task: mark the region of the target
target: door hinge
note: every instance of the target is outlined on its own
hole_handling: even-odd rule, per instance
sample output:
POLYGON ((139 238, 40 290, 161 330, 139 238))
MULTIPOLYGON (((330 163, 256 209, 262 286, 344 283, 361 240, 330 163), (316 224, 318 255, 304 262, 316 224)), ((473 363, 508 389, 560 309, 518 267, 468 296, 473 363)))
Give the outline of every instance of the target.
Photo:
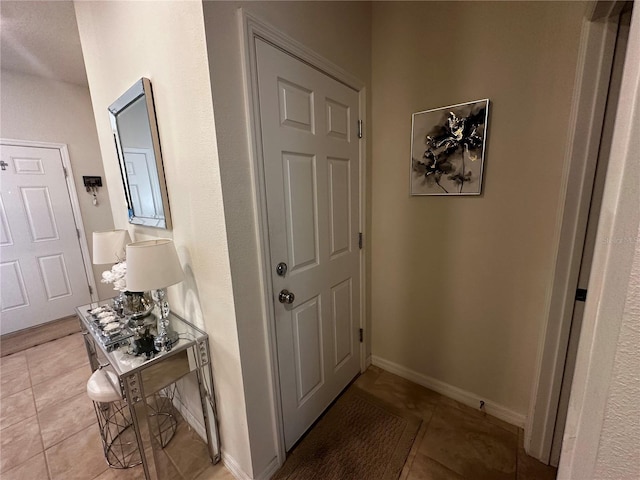
POLYGON ((68 176, 68 172, 65 166, 63 166, 63 172, 66 179, 68 176))
POLYGON ((362 249, 363 247, 363 236, 362 232, 359 232, 358 237, 358 243, 359 249, 362 249))
POLYGON ((361 327, 359 330, 359 339, 360 343, 363 343, 363 338, 364 340, 363 336, 364 338, 363 330, 361 327))
POLYGON ((94 291, 93 293, 93 289, 91 285, 88 285, 88 287, 90 295, 93 295, 94 291))
POLYGON ((359 139, 363 138, 363 122, 362 120, 358 120, 358 137, 359 139))
POLYGON ((79 229, 76 228, 77 238, 79 239, 81 238, 81 234, 79 229))
POLYGON ((587 289, 578 288, 576 291, 576 293, 575 300, 584 302, 586 301, 587 293, 587 289))

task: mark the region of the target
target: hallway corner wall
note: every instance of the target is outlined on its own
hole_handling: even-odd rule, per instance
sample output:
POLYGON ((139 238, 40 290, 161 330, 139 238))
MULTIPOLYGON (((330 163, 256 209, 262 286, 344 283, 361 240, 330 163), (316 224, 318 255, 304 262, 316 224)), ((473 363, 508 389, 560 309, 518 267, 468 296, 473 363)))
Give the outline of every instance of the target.
POLYGON ((373 356, 454 391, 462 391, 468 403, 477 408, 481 399, 515 418, 525 418, 530 398, 540 330, 550 292, 555 253, 569 119, 584 4, 579 2, 375 2, 373 8, 373 143, 372 192, 373 253, 372 290, 373 356), (409 197, 411 114, 416 112, 486 98, 491 99, 482 195, 462 197, 409 197))

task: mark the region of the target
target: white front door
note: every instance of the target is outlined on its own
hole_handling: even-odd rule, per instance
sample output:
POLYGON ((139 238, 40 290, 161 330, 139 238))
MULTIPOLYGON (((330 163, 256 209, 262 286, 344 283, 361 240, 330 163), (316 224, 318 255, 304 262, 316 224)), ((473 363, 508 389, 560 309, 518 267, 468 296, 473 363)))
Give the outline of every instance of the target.
POLYGON ((133 208, 137 216, 152 218, 158 218, 158 211, 162 211, 162 203, 160 195, 159 187, 157 179, 154 186, 153 178, 158 176, 151 174, 156 172, 155 160, 151 149, 130 148, 124 148, 125 163, 127 174, 127 179, 133 208))
POLYGON ((274 303, 279 370, 286 446, 287 451, 358 373, 360 366, 359 328, 360 322, 360 256, 358 244, 359 206, 359 140, 357 134, 359 103, 357 92, 263 41, 257 39, 257 63, 272 280, 275 294, 274 303), (284 276, 276 271, 279 263, 287 264, 284 276), (291 292, 296 298, 285 295, 283 291, 291 292))
POLYGON ((2 167, 0 174, 0 219, 1 241, 0 253, 1 305, 0 334, 5 334, 74 314, 74 307, 91 302, 87 279, 59 149, 1 145, 0 152, 2 167))

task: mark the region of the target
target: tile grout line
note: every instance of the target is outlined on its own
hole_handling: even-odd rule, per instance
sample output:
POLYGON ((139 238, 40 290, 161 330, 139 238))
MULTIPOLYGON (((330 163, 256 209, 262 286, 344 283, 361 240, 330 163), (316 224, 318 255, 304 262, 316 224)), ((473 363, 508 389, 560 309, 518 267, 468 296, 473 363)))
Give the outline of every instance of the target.
POLYGON ((23 392, 28 389, 33 387, 30 384, 29 386, 17 391, 11 393, 7 395, 1 396, 0 397, 0 402, 6 400, 7 398, 17 394, 23 392))
MULTIPOLYGON (((93 424, 84 428, 83 428, 77 432, 76 432, 65 439, 60 441, 53 445, 48 448, 47 450, 51 449, 62 442, 62 441, 67 440, 73 436, 78 434, 95 426, 93 424)), ((106 465, 105 469, 98 473, 92 480, 94 480, 102 475, 107 471, 108 471, 110 467, 108 463, 105 458, 105 461, 106 465)), ((53 475, 49 471, 49 476, 50 480, 54 480, 53 475)), ((101 447, 102 449, 102 445, 101 443, 101 447)), ((46 459, 46 454, 45 457, 46 459)))
POLYGON ((38 414, 38 410, 36 405, 35 396, 33 389, 33 385, 31 375, 31 369, 29 365, 29 359, 25 351, 25 359, 29 378, 29 382, 32 394, 32 398, 34 403, 34 407, 36 414, 35 416, 38 427, 38 433, 40 438, 40 442, 42 447, 42 451, 41 452, 45 463, 45 467, 47 472, 47 476, 49 480, 51 479, 50 471, 44 446, 44 441, 42 435, 42 431, 38 414))
MULTIPOLYGON (((421 443, 426 436, 430 425, 431 421, 434 412, 433 411, 428 421, 423 420, 424 424, 424 428, 421 426, 420 430, 416 436, 412 450, 415 448, 414 452, 409 451, 409 456, 411 459, 406 462, 405 465, 407 468, 406 475, 404 478, 406 480, 409 476, 413 467, 416 458, 419 453, 419 443, 421 443), (411 455, 413 452, 413 456, 411 455), (406 464, 409 463, 409 465, 406 464)), ((404 479, 401 474, 400 480, 404 479)), ((435 405, 434 410, 435 412, 435 405)))
MULTIPOLYGON (((66 399, 55 401, 54 402, 50 404, 45 406, 44 409, 48 408, 52 406, 57 405, 75 397, 76 395, 66 399)), ((82 368, 86 366, 90 366, 88 362, 76 367, 72 368, 67 374, 73 372, 82 368)), ((48 379, 43 381, 36 384, 37 388, 43 384, 53 379, 48 379)), ((37 401, 36 404, 36 411, 38 412, 42 409, 38 407, 37 401)), ((34 393, 34 398, 35 396, 35 391, 34 393)))
MULTIPOLYGON (((31 377, 31 370, 29 366, 29 362, 27 357, 27 368, 29 373, 29 382, 31 385, 31 389, 34 403, 34 407, 36 411, 36 421, 38 425, 38 430, 42 447, 42 453, 44 460, 47 473, 47 476, 49 480, 51 479, 51 475, 46 453, 44 446, 44 440, 42 434, 42 430, 39 417, 35 399, 35 395, 33 392, 33 385, 31 377)), ((25 358, 27 356, 25 352, 25 358)))
MULTIPOLYGON (((436 412, 441 404, 442 400, 445 397, 439 393, 436 401, 430 416, 426 422, 423 418, 422 421, 425 423, 424 430, 422 428, 419 430, 423 430, 421 436, 419 431, 414 441, 415 442, 422 441, 426 436, 428 432, 436 412)), ((405 466, 407 466, 406 474, 403 478, 404 466, 399 480, 407 480, 411 474, 412 470, 416 457, 420 454, 419 449, 419 445, 415 445, 415 453, 409 461, 411 462, 409 466, 405 461, 405 466)), ((382 373, 380 371, 373 382, 374 385, 376 385, 382 373)), ((410 450, 409 457, 411 457, 411 452, 410 450)), ((428 387, 427 390, 432 391, 428 387)), ((443 467, 448 468, 444 464, 443 467)))
MULTIPOLYGON (((445 396, 440 394, 437 401, 427 425, 424 432, 423 439, 425 438, 429 432, 429 428, 436 414, 442 406, 442 402, 445 396)), ((458 472, 448 466, 433 458, 429 455, 423 453, 424 456, 434 462, 440 465, 446 469, 458 474, 458 472)))
MULTIPOLYGON (((90 365, 88 361, 76 366, 71 368, 69 371, 76 370, 82 367, 90 365)), ((51 379, 46 379, 44 380, 37 382, 39 383, 32 384, 32 388, 34 386, 38 386, 50 380, 51 379)))
POLYGON ((518 471, 519 463, 520 447, 519 449, 520 443, 520 437, 521 433, 519 428, 516 437, 516 451, 515 472, 515 480, 518 480, 518 471))
POLYGON ((40 454, 44 454, 44 452, 39 452, 37 453, 31 457, 30 457, 21 463, 12 467, 9 469, 2 472, 2 476, 6 475, 12 471, 24 465, 36 457, 40 454))
MULTIPOLYGON (((66 440, 72 436, 96 424, 97 424, 97 419, 94 419, 94 422, 90 425, 83 427, 79 430, 70 434, 66 437, 63 438, 48 446, 45 450, 48 450, 62 442, 66 440)), ((84 393, 80 393, 69 398, 65 401, 71 401, 85 394, 84 393)), ((48 408, 59 405, 63 402, 60 402, 47 407, 48 408)), ((42 413, 38 411, 37 413, 38 419, 39 423, 39 414, 42 413)), ((40 429, 40 423, 39 426, 40 429)), ((42 437, 42 431, 41 434, 42 437)), ((44 440, 43 443, 44 446, 44 440)))
MULTIPOLYGON (((40 454, 42 454, 47 472, 48 479, 51 480, 52 475, 46 452, 51 448, 58 444, 62 441, 69 437, 59 441, 45 449, 44 444, 44 439, 42 434, 42 430, 40 422, 39 413, 33 389, 34 385, 32 375, 32 371, 27 353, 28 348, 23 351, 27 373, 29 386, 17 392, 12 393, 12 395, 22 392, 28 389, 31 389, 31 398, 34 406, 35 414, 36 415, 28 417, 22 421, 28 420, 34 417, 38 427, 38 434, 41 447, 40 451, 25 461, 13 467, 10 470, 17 468, 25 464, 40 454)), ((88 364, 88 362, 86 362, 74 368, 74 370, 82 367, 88 364)), ((81 393, 70 398, 71 400, 83 394, 81 393)), ((45 382, 40 382, 35 385, 39 385, 45 382)), ((91 425, 85 428, 91 428, 94 425, 91 425)), ((29 347, 31 348, 36 348, 37 347, 29 347)), ((83 429, 79 431, 85 430, 83 429)))
MULTIPOLYGON (((34 385, 33 380, 31 377, 31 369, 28 356, 25 350, 25 356, 29 378, 29 382, 31 386, 35 409, 36 411, 36 420, 38 424, 38 428, 39 432, 40 440, 42 447, 42 453, 44 458, 45 464, 47 471, 48 479, 51 480, 53 476, 52 474, 47 455, 47 451, 56 445, 61 442, 57 442, 45 449, 44 444, 44 439, 42 434, 42 430, 40 422, 40 412, 37 406, 35 399, 35 395, 33 391, 33 387, 34 385)), ((45 381, 39 383, 35 385, 39 385, 45 381)))

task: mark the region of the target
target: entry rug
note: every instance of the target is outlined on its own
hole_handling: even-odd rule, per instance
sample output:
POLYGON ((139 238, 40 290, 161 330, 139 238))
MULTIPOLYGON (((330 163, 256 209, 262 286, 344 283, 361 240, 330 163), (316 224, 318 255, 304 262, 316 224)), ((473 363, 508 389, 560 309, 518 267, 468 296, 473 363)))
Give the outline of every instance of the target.
POLYGON ((294 449, 283 466, 274 476, 274 480, 397 480, 401 472, 421 424, 422 420, 408 413, 402 412, 356 387, 352 386, 344 393, 294 449))

